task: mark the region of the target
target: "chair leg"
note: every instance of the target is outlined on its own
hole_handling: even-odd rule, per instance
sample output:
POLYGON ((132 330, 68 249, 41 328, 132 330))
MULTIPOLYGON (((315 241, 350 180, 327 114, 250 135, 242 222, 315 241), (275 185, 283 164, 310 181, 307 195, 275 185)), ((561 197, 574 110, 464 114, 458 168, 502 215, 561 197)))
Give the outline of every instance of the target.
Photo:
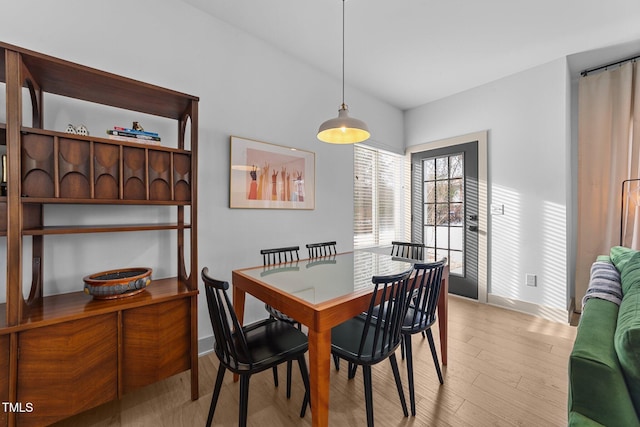
POLYGON ((407 335, 403 337, 404 343, 406 350, 407 369, 408 383, 410 401, 411 411, 412 416, 416 416, 415 400, 414 377, 413 368, 412 347, 411 336, 407 335))
POLYGON ((334 354, 332 354, 336 371, 339 371, 340 366, 340 361, 339 357, 334 354))
POLYGON ((216 379, 214 390, 211 402, 208 416, 207 420, 206 427, 210 427, 211 426, 215 410, 220 393, 222 384, 226 369, 224 366, 220 365, 218 369, 218 373, 216 379))
POLYGON ((443 378, 439 362, 435 345, 431 329, 427 329, 426 332, 427 337, 430 347, 433 359, 437 373, 440 384, 443 384, 443 378))
POLYGON ((400 347, 401 351, 401 356, 402 360, 405 360, 405 340, 406 336, 402 334, 400 347))
POLYGON ((362 370, 363 368, 364 388, 366 409, 367 427, 374 427, 373 408, 373 402, 372 383, 371 366, 363 365, 362 370))
POLYGON ((404 416, 408 418, 408 412, 407 408, 406 401, 403 390, 399 371, 395 354, 391 354, 389 357, 391 364, 396 384, 401 404, 403 411, 404 416))
POLYGON ((355 376, 357 369, 357 365, 350 362, 348 364, 348 379, 353 379, 355 376))
POLYGON ((298 362, 303 382, 305 389, 305 393, 302 405, 300 416, 301 418, 305 417, 307 405, 311 406, 310 405, 310 385, 308 371, 305 358, 302 355, 298 360, 298 362))
POLYGON ((275 387, 278 387, 278 375, 277 366, 274 366, 273 369, 273 375, 274 383, 275 387))
POLYGON ((248 401, 249 383, 250 375, 240 375, 240 394, 239 417, 239 427, 246 427, 247 423, 248 401))
POLYGON ((286 386, 286 396, 288 400, 291 396, 291 387, 292 367, 292 361, 288 360, 286 364, 287 371, 286 386))

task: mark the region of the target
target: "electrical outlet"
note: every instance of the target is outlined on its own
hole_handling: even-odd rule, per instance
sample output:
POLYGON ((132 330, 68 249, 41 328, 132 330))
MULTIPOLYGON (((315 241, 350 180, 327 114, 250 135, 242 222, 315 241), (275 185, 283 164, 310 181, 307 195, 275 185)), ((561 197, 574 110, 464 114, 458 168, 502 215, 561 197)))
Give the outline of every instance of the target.
POLYGON ((504 215, 504 205, 502 204, 491 204, 491 208, 490 206, 492 216, 493 215, 504 215))
POLYGON ((537 277, 535 274, 531 274, 527 273, 525 276, 525 283, 527 286, 536 287, 537 285, 537 277))

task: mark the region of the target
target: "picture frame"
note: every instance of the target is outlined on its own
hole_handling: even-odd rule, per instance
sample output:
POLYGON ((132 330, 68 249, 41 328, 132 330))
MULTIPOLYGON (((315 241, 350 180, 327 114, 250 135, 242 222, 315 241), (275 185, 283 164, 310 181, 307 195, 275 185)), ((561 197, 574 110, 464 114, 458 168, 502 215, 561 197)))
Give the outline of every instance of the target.
POLYGON ((277 209, 302 209, 311 210, 315 209, 315 152, 308 151, 235 136, 230 137, 230 208, 277 209))

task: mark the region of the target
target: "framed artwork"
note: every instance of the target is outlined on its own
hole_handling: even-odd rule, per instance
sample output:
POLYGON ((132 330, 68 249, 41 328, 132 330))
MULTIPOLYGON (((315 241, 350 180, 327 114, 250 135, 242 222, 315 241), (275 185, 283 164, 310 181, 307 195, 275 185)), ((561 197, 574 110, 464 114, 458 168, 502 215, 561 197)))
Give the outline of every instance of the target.
POLYGON ((230 208, 296 209, 315 209, 315 153, 294 148, 231 136, 230 183, 230 208))

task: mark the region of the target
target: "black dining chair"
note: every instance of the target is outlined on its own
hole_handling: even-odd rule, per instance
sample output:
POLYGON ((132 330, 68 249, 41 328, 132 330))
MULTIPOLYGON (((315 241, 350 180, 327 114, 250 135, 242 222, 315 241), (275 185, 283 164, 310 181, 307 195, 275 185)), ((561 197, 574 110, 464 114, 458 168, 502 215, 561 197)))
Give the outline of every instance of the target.
MULTIPOLYGON (((311 243, 305 245, 308 250, 308 254, 311 265, 314 261, 317 263, 322 262, 321 258, 326 262, 331 262, 335 263, 336 262, 330 258, 337 254, 336 248, 337 242, 335 241, 328 241, 330 242, 311 243)), ((333 357, 336 370, 339 370, 339 358, 334 355, 333 357)))
POLYGON ((204 282, 209 313, 214 333, 214 351, 220 362, 206 425, 211 426, 226 369, 240 376, 239 426, 244 427, 247 423, 247 417, 249 382, 251 375, 269 369, 282 363, 297 360, 299 365, 304 385, 306 390, 300 415, 304 418, 309 397, 309 380, 305 357, 308 346, 307 336, 289 323, 270 318, 241 327, 227 293, 229 286, 228 282, 217 280, 210 277, 206 266, 200 274, 204 282))
POLYGON ((374 288, 368 310, 365 315, 357 316, 333 328, 331 332, 331 348, 332 354, 347 361, 355 374, 355 369, 360 365, 363 371, 367 426, 372 427, 374 423, 373 417, 372 366, 386 359, 390 361, 404 415, 408 417, 408 412, 397 363, 395 352, 401 342, 401 328, 406 315, 411 294, 408 288, 410 281, 411 270, 401 274, 385 276, 373 276, 372 281, 374 288), (380 315, 378 307, 381 303, 385 306, 384 314, 380 315))
POLYGON ((327 242, 315 243, 306 244, 306 248, 308 249, 308 254, 309 258, 316 258, 328 256, 336 254, 336 241, 327 242))
POLYGON ((420 261, 424 260, 424 251, 426 247, 423 243, 406 242, 396 241, 392 241, 392 248, 391 255, 398 257, 411 259, 420 261))
MULTIPOLYGON (((277 264, 288 263, 299 261, 299 246, 286 247, 266 249, 259 250, 263 258, 263 266, 272 266, 277 264)), ((301 324, 294 319, 278 310, 268 304, 265 304, 265 308, 271 318, 287 322, 301 329, 301 324)), ((291 383, 292 363, 290 360, 287 364, 286 395, 289 399, 291 395, 291 383)), ((278 378, 277 366, 273 366, 273 373, 274 383, 276 387, 279 385, 278 378)))
POLYGON ((412 295, 407 312, 402 325, 402 345, 406 355, 411 411, 412 415, 416 416, 412 349, 412 335, 419 333, 426 333, 438 377, 440 384, 443 384, 443 378, 431 329, 436 320, 436 312, 438 300, 440 293, 443 273, 447 260, 445 258, 437 262, 429 263, 414 263, 414 272, 412 288, 412 295))

